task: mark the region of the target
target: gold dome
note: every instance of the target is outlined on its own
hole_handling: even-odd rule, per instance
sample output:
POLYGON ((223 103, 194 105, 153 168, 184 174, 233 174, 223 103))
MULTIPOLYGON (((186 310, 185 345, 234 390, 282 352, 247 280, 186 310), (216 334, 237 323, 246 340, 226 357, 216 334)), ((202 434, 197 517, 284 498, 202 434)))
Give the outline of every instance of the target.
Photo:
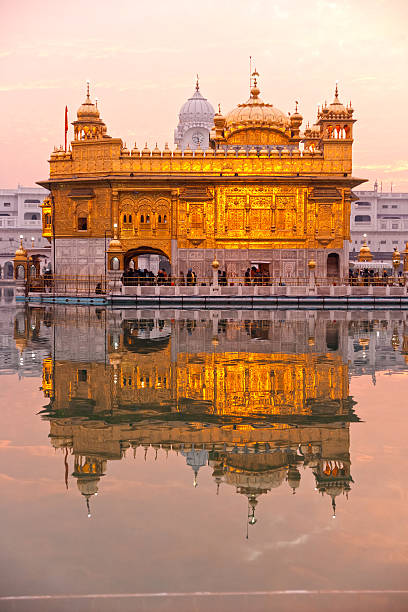
POLYGON ((124 250, 123 249, 122 245, 119 239, 115 238, 114 238, 110 241, 108 249, 110 253, 111 252, 113 251, 117 252, 121 252, 124 250))
POLYGON ((369 247, 368 246, 365 239, 364 239, 364 243, 360 249, 358 259, 361 262, 367 262, 372 261, 373 257, 369 247))
POLYGON ((89 82, 87 82, 87 92, 86 99, 78 109, 77 114, 78 119, 89 119, 87 118, 95 119, 99 119, 100 115, 99 111, 96 105, 90 100, 89 82))
MULTIPOLYGON (((260 90, 257 84, 256 78, 254 78, 252 87, 250 93, 250 97, 245 103, 240 104, 226 115, 225 122, 225 126, 229 133, 248 128, 267 128, 277 130, 284 132, 290 127, 290 120, 282 111, 274 107, 272 104, 266 103, 259 97, 260 90)), ((254 71, 253 76, 259 74, 254 71)))

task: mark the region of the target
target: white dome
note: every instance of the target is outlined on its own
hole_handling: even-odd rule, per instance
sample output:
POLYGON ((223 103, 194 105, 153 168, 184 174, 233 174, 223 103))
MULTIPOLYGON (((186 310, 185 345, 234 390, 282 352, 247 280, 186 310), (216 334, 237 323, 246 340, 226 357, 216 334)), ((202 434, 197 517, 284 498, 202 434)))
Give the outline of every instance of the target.
POLYGON ((201 93, 197 81, 196 90, 191 98, 187 100, 180 109, 178 126, 175 130, 175 144, 179 146, 183 149, 188 145, 192 149, 196 148, 194 142, 190 142, 192 133, 188 131, 198 129, 202 136, 201 141, 201 148, 207 148, 209 143, 209 134, 214 125, 214 118, 215 112, 213 107, 201 93))
POLYGON ((194 95, 185 102, 182 107, 179 114, 180 122, 194 122, 195 126, 201 123, 210 123, 212 127, 215 112, 214 109, 207 99, 203 97, 199 89, 196 89, 194 95))

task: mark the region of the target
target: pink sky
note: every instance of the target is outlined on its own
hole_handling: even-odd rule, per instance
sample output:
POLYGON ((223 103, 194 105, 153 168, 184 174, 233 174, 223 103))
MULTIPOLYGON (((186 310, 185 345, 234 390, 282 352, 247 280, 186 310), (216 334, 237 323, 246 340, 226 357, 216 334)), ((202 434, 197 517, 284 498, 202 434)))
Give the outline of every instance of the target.
POLYGON ((48 176, 47 159, 54 146, 63 144, 64 108, 68 105, 70 122, 75 119, 77 107, 83 102, 86 79, 91 80, 91 97, 98 97, 100 110, 111 136, 121 137, 130 149, 135 141, 142 149, 146 140, 151 148, 157 142, 161 149, 168 140, 171 149, 180 106, 193 93, 196 73, 200 75, 201 91, 215 106, 219 103, 225 113, 248 97, 248 57, 252 55, 260 75, 261 98, 286 112, 293 111, 295 99, 305 120, 315 121, 318 103, 332 100, 335 81, 339 81, 340 97, 344 103, 352 100, 357 120, 354 150, 354 175, 371 180, 366 185, 371 188, 375 178, 383 182, 383 190, 388 192, 393 181, 393 191, 408 191, 407 119, 405 114, 408 97, 408 44, 407 39, 408 5, 405 0, 344 0, 337 2, 318 0, 211 0, 200 2, 180 0, 133 0, 86 2, 75 0, 18 0, 1 4, 2 32, 0 48, 0 187, 14 187, 18 184, 31 185, 48 176))

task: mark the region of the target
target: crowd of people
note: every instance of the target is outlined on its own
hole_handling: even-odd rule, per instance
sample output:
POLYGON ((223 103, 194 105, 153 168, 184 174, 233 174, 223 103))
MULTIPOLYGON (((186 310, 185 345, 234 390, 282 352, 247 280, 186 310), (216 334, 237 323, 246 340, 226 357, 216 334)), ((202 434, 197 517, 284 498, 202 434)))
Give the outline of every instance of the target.
POLYGON ((244 285, 269 285, 271 280, 269 274, 265 272, 263 272, 255 266, 250 267, 252 268, 247 268, 244 277, 244 285))
POLYGON ((397 284, 400 286, 404 286, 404 278, 401 270, 398 272, 396 277, 384 270, 380 271, 366 268, 358 270, 349 269, 349 281, 350 285, 355 286, 361 285, 366 286, 372 285, 377 286, 386 286, 390 284, 397 284))
POLYGON ((171 276, 163 269, 160 268, 156 276, 152 271, 145 269, 135 269, 128 267, 122 275, 122 283, 126 286, 136 286, 143 285, 141 286, 166 285, 171 285, 172 281, 171 276))
POLYGON ((151 286, 155 285, 159 286, 163 285, 168 286, 175 285, 186 286, 193 286, 197 285, 197 275, 190 267, 186 275, 181 271, 179 277, 175 277, 168 273, 163 269, 159 269, 156 276, 151 270, 143 269, 145 270, 128 268, 124 273, 121 279, 124 286, 151 286))

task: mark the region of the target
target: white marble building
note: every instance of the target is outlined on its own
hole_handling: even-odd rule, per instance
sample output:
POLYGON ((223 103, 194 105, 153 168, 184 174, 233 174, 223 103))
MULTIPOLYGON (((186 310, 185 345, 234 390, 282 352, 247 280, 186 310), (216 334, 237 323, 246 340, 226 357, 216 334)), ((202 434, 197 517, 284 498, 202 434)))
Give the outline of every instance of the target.
POLYGON ((374 260, 390 261, 395 247, 401 252, 405 248, 405 244, 408 239, 408 193, 394 192, 380 192, 376 185, 374 191, 353 191, 359 199, 352 204, 351 215, 351 232, 350 259, 355 260, 364 241, 364 234, 367 234, 367 242, 373 255, 374 260))
POLYGON ((16 189, 0 189, 0 270, 2 279, 13 278, 13 265, 12 260, 20 242, 20 236, 23 235, 23 245, 31 254, 35 252, 44 253, 44 262, 49 259, 44 248, 51 250, 49 242, 42 236, 41 205, 48 191, 41 187, 23 187, 19 185, 16 189))

